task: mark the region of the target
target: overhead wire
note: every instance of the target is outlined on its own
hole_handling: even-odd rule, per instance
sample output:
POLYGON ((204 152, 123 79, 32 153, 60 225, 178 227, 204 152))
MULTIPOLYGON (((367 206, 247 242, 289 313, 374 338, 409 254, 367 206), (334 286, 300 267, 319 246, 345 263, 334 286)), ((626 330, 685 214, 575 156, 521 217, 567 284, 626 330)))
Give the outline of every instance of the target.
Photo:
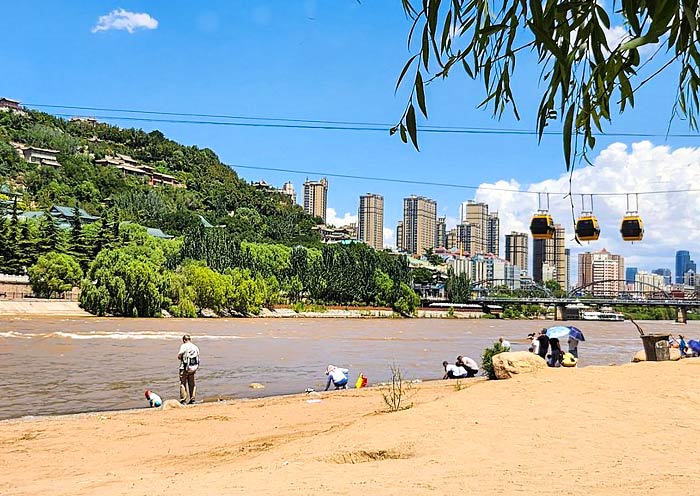
MULTIPOLYGON (((101 115, 90 116, 96 119, 147 122, 202 125, 241 126, 246 127, 306 129, 361 131, 378 131, 387 132, 391 125, 385 123, 281 118, 235 115, 173 112, 131 109, 28 103, 25 107, 47 108, 152 115, 257 121, 255 122, 231 122, 215 120, 201 120, 101 115)), ((565 191, 560 192, 546 191, 529 191, 517 189, 415 180, 386 177, 343 174, 324 171, 314 171, 241 164, 227 164, 234 168, 323 176, 357 180, 362 180, 475 190, 483 190, 527 194, 546 194, 568 196, 584 194, 594 196, 623 196, 631 193, 611 192, 602 192, 596 193, 565 191)), ((419 131, 431 133, 517 135, 536 135, 537 132, 523 129, 499 128, 432 126, 419 126, 419 131)), ((617 132, 604 134, 613 137, 668 137, 699 138, 699 134, 636 133, 617 132)), ((630 194, 646 195, 691 193, 700 192, 700 189, 683 189, 638 191, 630 194)), ((53 113, 60 117, 74 117, 74 115, 65 113, 53 113)), ((545 131, 544 134, 562 134, 557 131, 545 131)))

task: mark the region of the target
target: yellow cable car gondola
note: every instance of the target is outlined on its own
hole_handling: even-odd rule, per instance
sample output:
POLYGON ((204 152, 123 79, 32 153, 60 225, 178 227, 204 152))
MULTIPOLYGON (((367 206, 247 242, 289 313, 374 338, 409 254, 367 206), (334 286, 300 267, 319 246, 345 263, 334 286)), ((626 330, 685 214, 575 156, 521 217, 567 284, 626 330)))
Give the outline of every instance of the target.
MULTIPOLYGON (((631 211, 629 207, 629 193, 627 196, 627 211, 622 220, 620 230, 623 240, 628 241, 641 241, 644 233, 643 224, 641 219, 636 210, 631 211)), ((638 208, 638 195, 635 193, 636 205, 638 208)))
POLYGON ((575 229, 576 237, 579 241, 594 241, 599 239, 600 233, 600 228, 596 217, 592 215, 582 215, 577 220, 575 229))
POLYGON ((575 233, 577 241, 593 241, 598 240, 600 233, 600 228, 597 219, 593 214, 593 195, 589 195, 590 209, 587 209, 585 203, 585 195, 581 195, 582 211, 576 222, 575 229, 575 233))
POLYGON ((643 225, 641 218, 635 214, 629 213, 623 217, 620 230, 623 240, 628 241, 642 241, 644 232, 643 225))
POLYGON ((537 213, 533 215, 530 226, 530 231, 532 235, 533 239, 539 240, 540 239, 553 239, 555 234, 555 226, 552 217, 548 212, 549 206, 549 195, 546 194, 547 209, 542 208, 543 205, 542 198, 543 193, 538 193, 538 203, 539 209, 537 213))
POLYGON ((530 229, 533 239, 554 239, 555 230, 554 223, 551 215, 546 212, 539 212, 533 216, 530 225, 530 229))

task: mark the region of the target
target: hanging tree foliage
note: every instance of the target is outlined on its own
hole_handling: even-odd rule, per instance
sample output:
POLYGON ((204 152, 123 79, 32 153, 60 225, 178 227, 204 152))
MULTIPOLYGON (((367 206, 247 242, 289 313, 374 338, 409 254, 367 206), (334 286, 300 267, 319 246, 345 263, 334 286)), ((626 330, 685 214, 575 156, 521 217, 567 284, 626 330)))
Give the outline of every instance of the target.
POLYGON ((424 86, 433 80, 446 77, 455 69, 483 82, 485 97, 479 107, 490 109, 499 118, 506 109, 511 109, 516 118, 520 117, 511 87, 517 60, 527 51, 535 51, 541 68, 542 92, 537 114, 536 129, 540 139, 549 121, 561 119, 563 126, 563 149, 567 170, 571 169, 577 155, 583 156, 595 146, 595 133, 602 131, 603 121, 611 121, 611 110, 617 108, 621 113, 633 105, 635 92, 651 79, 666 70, 677 71, 677 91, 673 114, 687 119, 691 128, 697 131, 698 89, 700 82, 700 13, 698 0, 629 0, 601 2, 590 0, 575 1, 565 0, 402 0, 404 11, 414 21, 408 37, 409 46, 417 46, 416 52, 409 58, 399 77, 397 89, 402 83, 413 87, 401 121, 390 131, 418 148, 415 105, 428 117, 424 86), (639 56, 643 46, 655 48, 651 58, 659 61, 659 67, 644 79, 638 73, 648 61, 639 56), (617 46, 611 46, 606 35, 613 28, 626 30, 626 35, 617 46), (619 20, 619 26, 612 26, 611 17, 619 20))

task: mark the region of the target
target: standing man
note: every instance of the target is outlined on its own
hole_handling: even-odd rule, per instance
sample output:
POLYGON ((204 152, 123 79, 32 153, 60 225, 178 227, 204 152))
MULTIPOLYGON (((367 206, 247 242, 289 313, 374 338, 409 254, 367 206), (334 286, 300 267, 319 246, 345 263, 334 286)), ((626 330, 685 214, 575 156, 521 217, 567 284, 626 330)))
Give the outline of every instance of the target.
POLYGON ((180 362, 179 374, 180 380, 180 404, 188 403, 194 405, 196 396, 195 374, 200 362, 199 357, 199 348, 191 342, 191 338, 189 334, 185 334, 182 339, 182 343, 178 353, 178 359, 180 362))
POLYGON ((546 360, 547 355, 549 347, 549 339, 546 334, 546 329, 544 328, 540 331, 540 335, 536 338, 539 344, 538 351, 538 355, 542 358, 546 360))

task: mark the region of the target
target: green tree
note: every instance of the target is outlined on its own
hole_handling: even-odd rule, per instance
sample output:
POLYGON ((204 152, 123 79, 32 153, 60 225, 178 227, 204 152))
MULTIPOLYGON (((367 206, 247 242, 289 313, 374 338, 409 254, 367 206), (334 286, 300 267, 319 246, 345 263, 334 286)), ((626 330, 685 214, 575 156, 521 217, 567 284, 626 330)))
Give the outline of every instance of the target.
POLYGON ((55 252, 50 252, 39 257, 36 263, 29 268, 28 272, 31 286, 34 293, 38 296, 44 298, 50 298, 55 294, 71 290, 74 286, 78 285, 82 277, 83 273, 79 265, 73 257, 69 255, 55 252))
POLYGON ((220 274, 208 267, 203 263, 190 263, 183 268, 182 272, 186 279, 188 285, 192 291, 192 300, 199 312, 205 309, 210 309, 217 313, 226 306, 227 300, 227 292, 229 288, 230 282, 220 274))
POLYGON ((394 311, 404 316, 413 316, 417 308, 420 304, 420 299, 416 292, 405 283, 401 283, 399 290, 399 295, 395 301, 393 307, 394 311))
POLYGON ((376 269, 374 275, 374 284, 376 289, 375 298, 375 304, 379 306, 390 304, 393 296, 394 284, 389 275, 384 272, 380 269, 376 269))
POLYGON ((651 2, 642 0, 611 2, 552 0, 533 2, 505 0, 495 8, 491 0, 454 0, 448 3, 437 0, 402 0, 404 11, 414 22, 409 35, 409 47, 414 37, 420 42, 400 74, 399 82, 412 87, 406 111, 392 133, 398 132, 404 142, 410 141, 418 147, 415 105, 428 117, 424 86, 434 79, 444 78, 455 71, 462 71, 471 78, 483 80, 485 97, 480 106, 491 109, 495 116, 501 116, 509 108, 520 118, 512 86, 520 83, 514 72, 518 60, 534 50, 538 59, 541 97, 536 119, 536 128, 540 138, 549 122, 558 119, 563 123, 563 149, 567 170, 571 167, 577 152, 589 150, 595 146, 594 133, 603 131, 603 120, 610 121, 615 107, 621 113, 634 104, 634 92, 662 71, 674 71, 677 75, 675 114, 687 119, 691 129, 697 129, 698 91, 700 84, 700 29, 697 0, 651 2), (615 30, 624 30, 625 36, 619 44, 609 44, 607 34, 613 28, 610 18, 622 20, 615 30), (652 57, 662 61, 646 68, 646 59, 640 56, 640 49, 660 45, 652 57))
POLYGON ((446 285, 447 296, 450 302, 457 303, 468 303, 472 298, 472 287, 470 278, 467 273, 454 274, 454 271, 450 269, 448 272, 448 279, 446 285))
POLYGON ((110 315, 132 317, 158 317, 165 300, 164 295, 167 285, 167 280, 162 273, 162 266, 153 262, 147 249, 142 251, 142 247, 126 247, 112 250, 102 250, 90 267, 87 277, 81 284, 81 304, 86 310, 99 315, 110 315))
POLYGON ((557 298, 565 297, 566 293, 561 287, 560 283, 555 280, 551 279, 544 282, 545 287, 551 291, 553 296, 557 298))

